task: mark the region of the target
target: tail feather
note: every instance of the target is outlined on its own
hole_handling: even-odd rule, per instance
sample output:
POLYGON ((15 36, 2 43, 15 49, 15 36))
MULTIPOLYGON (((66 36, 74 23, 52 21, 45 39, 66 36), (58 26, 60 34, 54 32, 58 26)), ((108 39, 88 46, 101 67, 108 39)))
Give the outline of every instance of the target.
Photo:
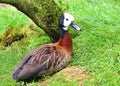
POLYGON ((27 64, 23 67, 25 68, 19 68, 12 74, 13 78, 13 79, 18 80, 25 80, 30 79, 34 77, 39 73, 38 68, 33 66, 34 65, 27 64))
MULTIPOLYGON (((20 77, 21 73, 25 73, 23 72, 27 71, 25 67, 26 64, 27 66, 27 64, 31 58, 33 56, 29 56, 25 58, 24 58, 22 62, 20 62, 20 63, 15 69, 12 75, 12 76, 14 80, 18 80, 21 79, 19 80, 23 79, 20 77)), ((28 70, 28 72, 29 72, 29 71, 28 70)))

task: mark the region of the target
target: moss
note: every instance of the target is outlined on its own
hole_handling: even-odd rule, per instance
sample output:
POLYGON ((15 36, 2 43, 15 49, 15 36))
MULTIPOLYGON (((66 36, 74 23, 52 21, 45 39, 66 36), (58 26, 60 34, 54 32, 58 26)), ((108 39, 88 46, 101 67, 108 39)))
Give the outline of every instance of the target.
POLYGON ((51 41, 55 42, 56 41, 59 39, 59 29, 58 31, 59 23, 58 25, 59 21, 59 18, 60 16, 68 6, 66 7, 67 6, 62 3, 65 1, 55 0, 13 0, 15 1, 11 0, 0 0, 0 2, 2 2, 6 3, 11 4, 16 7, 18 8, 18 10, 22 11, 24 13, 30 18, 42 29, 46 32, 51 39, 51 41), (56 3, 60 2, 59 3, 59 4, 56 3))
POLYGON ((35 26, 33 26, 29 25, 31 26, 28 26, 24 27, 26 26, 22 27, 16 28, 11 27, 6 30, 0 37, 0 44, 1 44, 6 47, 11 45, 13 42, 22 40, 23 38, 27 37, 36 32, 37 32, 38 35, 38 32, 36 28, 35 30, 35 26))

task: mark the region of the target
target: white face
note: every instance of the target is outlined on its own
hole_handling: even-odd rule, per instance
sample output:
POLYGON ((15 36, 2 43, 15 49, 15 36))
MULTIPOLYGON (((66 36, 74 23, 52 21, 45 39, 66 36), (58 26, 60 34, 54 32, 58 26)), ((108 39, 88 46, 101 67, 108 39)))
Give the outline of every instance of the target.
POLYGON ((74 18, 71 14, 65 13, 64 12, 60 18, 60 25, 64 27, 61 27, 65 30, 68 30, 68 26, 70 26, 76 29, 76 30, 80 30, 80 29, 74 22, 74 18))
POLYGON ((63 26, 67 27, 68 26, 74 21, 74 17, 71 15, 67 13, 62 14, 64 15, 64 17, 63 26))

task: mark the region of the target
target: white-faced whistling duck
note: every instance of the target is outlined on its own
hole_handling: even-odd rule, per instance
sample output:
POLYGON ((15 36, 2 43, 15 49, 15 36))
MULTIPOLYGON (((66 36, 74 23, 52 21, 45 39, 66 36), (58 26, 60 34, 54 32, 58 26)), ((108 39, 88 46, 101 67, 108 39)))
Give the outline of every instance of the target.
POLYGON ((68 32, 68 26, 70 26, 76 29, 76 30, 80 30, 80 28, 75 24, 74 23, 74 17, 71 15, 67 13, 63 13, 60 18, 60 38, 56 43, 46 44, 43 45, 37 48, 32 51, 27 55, 26 56, 18 65, 15 69, 12 75, 13 77, 13 79, 18 80, 27 80, 32 78, 36 76, 42 76, 44 75, 53 73, 62 69, 67 65, 71 58, 72 48, 72 41, 70 36, 68 32))

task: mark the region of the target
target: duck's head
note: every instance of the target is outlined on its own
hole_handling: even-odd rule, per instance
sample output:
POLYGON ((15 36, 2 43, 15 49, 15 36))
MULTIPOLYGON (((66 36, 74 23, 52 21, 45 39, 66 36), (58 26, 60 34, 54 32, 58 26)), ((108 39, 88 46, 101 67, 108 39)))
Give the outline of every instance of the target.
POLYGON ((74 18, 71 14, 67 13, 63 13, 60 18, 60 26, 62 26, 62 27, 66 32, 68 30, 68 26, 70 26, 76 29, 77 30, 81 30, 81 28, 77 26, 74 22, 74 18))

